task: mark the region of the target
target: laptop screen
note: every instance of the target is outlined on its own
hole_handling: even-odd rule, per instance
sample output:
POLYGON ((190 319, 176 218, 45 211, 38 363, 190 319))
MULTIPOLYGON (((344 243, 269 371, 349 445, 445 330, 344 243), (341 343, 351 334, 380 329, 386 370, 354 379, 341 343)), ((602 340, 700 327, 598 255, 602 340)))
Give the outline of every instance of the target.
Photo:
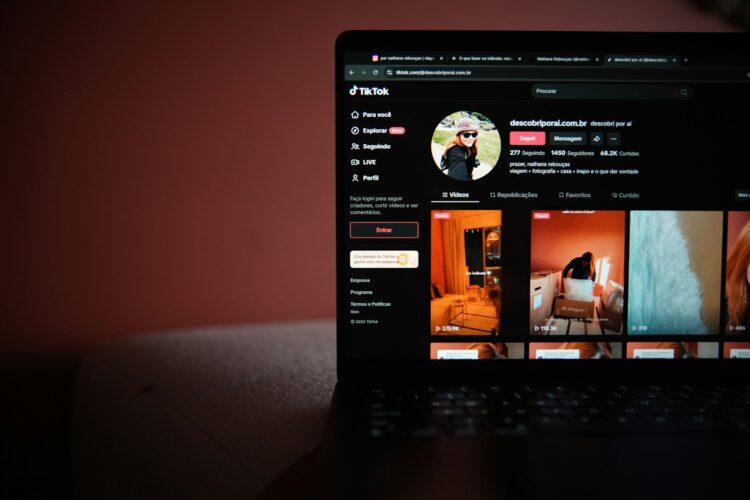
POLYGON ((347 361, 431 360, 436 364, 460 360, 522 360, 542 364, 544 360, 723 359, 750 358, 750 151, 750 59, 745 35, 526 33, 351 33, 339 37, 337 59, 337 282, 340 348, 347 361))

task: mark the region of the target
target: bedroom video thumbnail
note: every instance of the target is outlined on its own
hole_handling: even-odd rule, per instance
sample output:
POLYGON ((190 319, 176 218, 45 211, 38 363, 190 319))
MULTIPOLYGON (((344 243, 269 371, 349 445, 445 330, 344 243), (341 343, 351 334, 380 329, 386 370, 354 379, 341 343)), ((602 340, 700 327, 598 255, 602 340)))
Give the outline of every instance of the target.
POLYGON ((432 343, 430 349, 430 359, 435 360, 481 360, 490 359, 494 360, 501 359, 524 359, 524 343, 432 343))
POLYGON ((613 335, 622 333, 624 297, 625 211, 566 210, 562 211, 532 211, 531 232, 530 318, 530 335, 613 335))
POLYGON ((566 359, 570 360, 587 359, 619 359, 622 355, 622 344, 618 342, 617 343, 605 342, 569 342, 559 343, 533 342, 529 344, 529 359, 539 360, 550 359, 566 359))
POLYGON ((750 342, 725 342, 723 348, 723 358, 728 359, 750 359, 750 342))
POLYGON ((676 342, 629 342, 626 349, 627 355, 627 359, 714 359, 718 358, 719 347, 717 342, 676 342))
POLYGON ((628 323, 627 332, 633 335, 684 334, 717 334, 719 330, 720 314, 723 217, 720 211, 633 211, 630 217, 628 323))
POLYGON ((745 334, 749 332, 750 322, 749 306, 750 296, 750 211, 733 211, 728 213, 726 269, 725 295, 727 303, 725 309, 727 314, 725 330, 727 334, 745 334))
POLYGON ((449 210, 445 211, 432 211, 431 224, 431 311, 431 335, 498 335, 501 330, 501 317, 502 295, 501 270, 502 212, 497 210, 449 210))

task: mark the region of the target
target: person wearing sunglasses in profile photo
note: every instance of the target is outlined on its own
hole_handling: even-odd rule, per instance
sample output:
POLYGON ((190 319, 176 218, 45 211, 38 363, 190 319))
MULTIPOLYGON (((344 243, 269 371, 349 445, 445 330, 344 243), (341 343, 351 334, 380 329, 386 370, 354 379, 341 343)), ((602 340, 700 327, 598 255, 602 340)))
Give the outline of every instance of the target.
POLYGON ((474 121, 469 118, 465 117, 459 120, 457 124, 456 135, 448 144, 443 155, 443 166, 447 171, 448 176, 454 179, 464 181, 471 181, 474 168, 479 165, 477 141, 479 133, 478 127, 474 121))

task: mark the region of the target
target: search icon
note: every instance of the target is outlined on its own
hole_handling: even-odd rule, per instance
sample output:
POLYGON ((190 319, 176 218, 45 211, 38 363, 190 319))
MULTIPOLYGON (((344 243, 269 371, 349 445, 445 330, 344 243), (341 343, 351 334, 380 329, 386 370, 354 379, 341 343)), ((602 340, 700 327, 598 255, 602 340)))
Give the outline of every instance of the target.
POLYGON ((688 97, 688 90, 687 88, 683 88, 680 90, 680 94, 685 97, 688 97))

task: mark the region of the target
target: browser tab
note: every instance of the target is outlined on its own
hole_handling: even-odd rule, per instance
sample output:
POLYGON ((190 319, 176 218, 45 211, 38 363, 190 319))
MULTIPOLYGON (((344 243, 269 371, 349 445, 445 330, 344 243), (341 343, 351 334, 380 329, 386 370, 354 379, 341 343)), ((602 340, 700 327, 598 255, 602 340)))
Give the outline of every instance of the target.
POLYGON ((600 65, 602 61, 602 56, 596 55, 570 54, 546 55, 536 55, 530 58, 530 64, 545 65, 570 65, 579 66, 600 65))
POLYGON ((658 67, 671 68, 680 66, 680 57, 676 55, 666 56, 668 55, 606 55, 604 58, 604 66, 609 67, 658 67))

